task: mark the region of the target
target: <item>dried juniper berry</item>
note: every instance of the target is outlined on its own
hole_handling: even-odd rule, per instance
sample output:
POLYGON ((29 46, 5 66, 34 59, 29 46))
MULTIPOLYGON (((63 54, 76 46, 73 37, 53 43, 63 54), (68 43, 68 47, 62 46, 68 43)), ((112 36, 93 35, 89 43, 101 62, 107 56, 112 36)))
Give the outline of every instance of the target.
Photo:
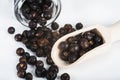
POLYGON ((60 78, 62 79, 60 80, 70 80, 70 77, 68 73, 63 73, 60 78))
POLYGON ((31 21, 29 22, 29 26, 31 29, 35 29, 37 27, 37 23, 33 21, 31 21))
POLYGON ((46 62, 48 65, 53 65, 54 63, 51 57, 47 57, 46 62))
POLYGON ((22 41, 22 35, 20 34, 16 34, 14 38, 15 38, 16 41, 22 41))
POLYGON ((80 45, 82 49, 85 49, 89 47, 90 45, 89 46, 89 41, 87 39, 83 38, 80 40, 80 45))
POLYGON ((70 44, 69 51, 75 53, 73 52, 78 52, 80 48, 78 44, 70 44))
POLYGON ((25 71, 27 68, 27 64, 25 62, 22 62, 18 63, 16 67, 18 71, 22 71, 20 70, 25 71))
POLYGON ((19 62, 23 62, 27 63, 27 58, 25 56, 21 56, 23 57, 19 58, 19 62))
POLYGON ((25 44, 28 42, 28 39, 25 37, 22 38, 22 43, 25 44))
POLYGON ((46 76, 47 80, 55 80, 56 76, 57 78, 57 73, 51 71, 47 71, 47 75, 46 76))
POLYGON ((25 79, 28 80, 33 80, 33 76, 29 71, 27 74, 26 72, 25 79))
POLYGON ((68 61, 68 57, 70 53, 71 52, 65 51, 61 51, 60 56, 61 59, 65 61, 68 61))
POLYGON ((83 35, 84 37, 90 41, 90 40, 94 40, 92 39, 97 35, 93 32, 87 31, 89 32, 85 32, 83 35))
POLYGON ((35 2, 34 2, 30 4, 29 3, 30 8, 35 11, 38 9, 39 5, 35 2))
POLYGON ((16 50, 16 54, 19 56, 23 56, 25 51, 24 50, 23 48, 19 48, 16 50))
POLYGON ((43 57, 45 53, 44 52, 42 48, 38 48, 36 51, 36 56, 39 57, 43 57))
POLYGON ((30 56, 31 55, 27 52, 24 52, 23 57, 26 57, 28 59, 30 56))
POLYGON ((22 70, 20 70, 17 72, 17 76, 21 78, 25 78, 26 74, 26 72, 22 70))
POLYGON ((72 29, 72 25, 70 24, 66 24, 65 23, 64 28, 69 31, 70 30, 72 29))
POLYGON ((60 43, 58 47, 60 50, 64 50, 68 49, 69 45, 69 43, 65 41, 64 41, 60 43))
POLYGON ((38 60, 35 65, 36 65, 37 69, 39 67, 44 67, 44 65, 43 61, 39 60, 38 60))
POLYGON ((79 57, 77 53, 70 53, 68 57, 68 63, 72 63, 76 61, 79 57))
POLYGON ((75 43, 76 42, 77 44, 77 40, 78 41, 76 37, 70 36, 72 37, 67 38, 67 42, 71 44, 71 43, 75 43))
POLYGON ((67 34, 67 30, 64 28, 60 28, 59 31, 59 33, 64 35, 67 34))
POLYGON ((28 14, 29 14, 31 10, 28 3, 25 1, 22 6, 21 9, 23 15, 28 14))
POLYGON ((78 30, 83 28, 83 24, 81 23, 77 23, 75 27, 76 27, 77 31, 78 30))
POLYGON ((103 44, 103 40, 101 36, 97 35, 94 37, 94 41, 96 45, 97 46, 103 44))
POLYGON ((39 67, 35 69, 35 73, 37 77, 46 77, 47 72, 45 68, 43 67, 39 67))
POLYGON ((53 30, 57 30, 59 28, 59 24, 56 22, 52 22, 51 27, 53 30))
POLYGON ((10 34, 14 34, 15 30, 15 28, 13 27, 9 27, 8 30, 9 35, 10 34))
POLYGON ((27 38, 27 34, 28 30, 24 30, 22 33, 22 35, 23 37, 27 38))
POLYGON ((42 38, 38 40, 38 44, 40 47, 47 46, 49 44, 49 40, 45 38, 42 38))
POLYGON ((56 73, 60 72, 59 71, 58 67, 55 65, 51 65, 48 70, 49 71, 56 73))
POLYGON ((36 57, 34 56, 30 56, 28 60, 28 64, 33 65, 35 65, 37 61, 36 57))
POLYGON ((39 24, 43 26, 47 23, 47 20, 43 17, 41 17, 38 21, 39 24))
POLYGON ((50 13, 43 13, 43 17, 47 20, 51 19, 52 18, 52 14, 50 13))
POLYGON ((30 50, 34 52, 37 52, 35 51, 39 48, 38 47, 37 43, 32 43, 30 47, 30 50))

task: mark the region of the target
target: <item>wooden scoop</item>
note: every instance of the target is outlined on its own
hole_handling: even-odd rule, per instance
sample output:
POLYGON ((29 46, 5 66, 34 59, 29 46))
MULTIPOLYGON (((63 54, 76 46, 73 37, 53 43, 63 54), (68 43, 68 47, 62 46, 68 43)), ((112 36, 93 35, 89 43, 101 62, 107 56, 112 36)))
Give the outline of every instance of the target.
POLYGON ((93 56, 100 54, 98 53, 102 53, 106 51, 107 49, 108 51, 108 49, 113 42, 120 40, 120 21, 116 23, 107 28, 108 27, 99 26, 101 25, 96 25, 84 28, 85 29, 78 30, 69 34, 66 35, 62 37, 58 40, 57 40, 52 49, 51 56, 55 64, 59 67, 65 68, 66 66, 66 68, 77 64, 84 61, 84 60, 88 60, 90 58, 95 57, 93 56), (59 55, 60 53, 58 47, 58 46, 61 42, 66 40, 68 37, 77 35, 83 32, 89 31, 95 29, 96 29, 99 35, 101 35, 103 37, 104 43, 101 45, 87 52, 77 60, 73 63, 69 64, 62 60, 59 55))

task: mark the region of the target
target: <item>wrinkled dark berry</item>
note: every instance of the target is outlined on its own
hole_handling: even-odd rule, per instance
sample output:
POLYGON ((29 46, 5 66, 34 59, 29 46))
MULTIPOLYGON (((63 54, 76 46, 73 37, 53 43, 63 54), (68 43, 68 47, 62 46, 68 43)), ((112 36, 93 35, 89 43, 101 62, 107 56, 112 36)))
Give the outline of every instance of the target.
POLYGON ((44 26, 47 22, 47 20, 43 17, 39 19, 38 22, 40 25, 44 26))
POLYGON ((23 44, 26 44, 28 41, 28 39, 24 37, 22 39, 23 44))
POLYGON ((78 58, 79 56, 78 57, 77 53, 73 53, 69 54, 68 58, 68 62, 71 63, 75 62, 78 58))
POLYGON ((44 46, 43 51, 44 49, 44 55, 45 57, 51 54, 51 50, 52 48, 49 44, 48 46, 44 46))
POLYGON ((24 50, 23 48, 19 48, 16 50, 16 54, 20 56, 23 56, 25 51, 24 50))
POLYGON ((28 72, 27 74, 26 72, 25 79, 28 80, 33 80, 33 75, 32 74, 28 72))
POLYGON ((87 39, 83 38, 80 40, 80 45, 82 49, 85 49, 89 47, 89 41, 87 39))
POLYGON ((82 35, 86 37, 85 38, 89 40, 93 40, 93 38, 97 35, 95 33, 91 32, 87 31, 89 32, 86 32, 82 35))
POLYGON ((40 67, 44 67, 44 65, 43 61, 39 60, 36 62, 36 66, 37 68, 40 67))
POLYGON ((57 73, 50 71, 48 71, 46 76, 47 80, 55 80, 56 76, 57 78, 57 73))
POLYGON ((36 43, 32 43, 34 44, 31 44, 30 49, 31 51, 36 52, 37 48, 38 50, 38 45, 36 43))
POLYGON ((36 3, 33 3, 29 4, 30 8, 35 11, 36 10, 38 9, 39 5, 36 3))
POLYGON ((28 42, 25 44, 26 48, 30 49, 31 44, 29 43, 31 42, 28 42))
POLYGON ((22 32, 22 36, 26 38, 27 38, 27 32, 29 31, 25 30, 22 32))
POLYGON ((58 23, 54 22, 51 24, 51 28, 54 30, 57 30, 59 27, 58 23))
POLYGON ((23 62, 19 62, 21 63, 18 63, 16 67, 19 72, 19 70, 22 71, 20 70, 25 71, 27 68, 27 64, 23 62))
POLYGON ((69 37, 67 40, 68 43, 75 43, 76 42, 77 44, 77 38, 72 36, 73 37, 69 37))
POLYGON ((62 51, 60 54, 60 58, 65 61, 68 61, 68 57, 70 53, 67 51, 62 51))
POLYGON ((28 59, 30 56, 31 55, 27 52, 24 52, 23 57, 26 57, 28 59))
POLYGON ((59 33, 64 35, 67 34, 67 30, 64 28, 60 28, 59 31, 59 33))
POLYGON ((48 5, 44 5, 42 6, 43 12, 49 12, 50 10, 49 11, 49 6, 48 5))
POLYGON ((22 6, 21 9, 23 15, 30 13, 31 10, 27 2, 25 1, 22 6))
POLYGON ((46 62, 48 65, 53 65, 54 63, 51 57, 47 57, 46 62))
POLYGON ((50 13, 44 13, 43 16, 46 20, 48 20, 52 18, 52 14, 50 13))
POLYGON ((56 73, 60 72, 59 71, 58 67, 55 65, 51 65, 48 70, 49 71, 56 73))
POLYGON ((37 77, 46 77, 46 73, 47 73, 46 69, 42 67, 37 68, 35 69, 35 73, 37 77))
POLYGON ((35 29, 37 27, 37 23, 33 21, 31 21, 29 22, 29 26, 31 29, 35 29))
POLYGON ((44 52, 42 48, 38 48, 40 49, 37 49, 36 54, 37 57, 43 57, 45 53, 44 52))
POLYGON ((68 49, 69 45, 66 41, 64 41, 60 43, 58 47, 60 50, 64 50, 68 49))
POLYGON ((52 35, 53 37, 58 39, 59 37, 60 39, 60 36, 58 32, 52 32, 52 35))
POLYGON ((33 11, 31 11, 29 15, 31 20, 36 19, 39 15, 37 12, 33 11))
POLYGON ((36 57, 34 56, 30 56, 28 60, 28 64, 35 65, 37 61, 36 57))
POLYGON ((46 38, 41 38, 43 39, 38 40, 38 45, 41 47, 46 46, 50 43, 49 42, 46 38))
POLYGON ((20 34, 16 34, 15 36, 15 40, 18 41, 22 41, 22 35, 20 34))
POLYGON ((75 53, 73 52, 78 52, 80 49, 78 44, 71 44, 69 48, 69 51, 75 53))
POLYGON ((103 44, 103 40, 102 37, 101 37, 97 35, 94 37, 94 41, 95 43, 100 45, 103 44))
POLYGON ((66 24, 65 23, 64 28, 69 31, 70 30, 72 29, 72 25, 70 24, 66 24))
POLYGON ((62 79, 60 80, 70 80, 70 77, 68 73, 63 73, 65 74, 62 74, 60 78, 62 79))
POLYGON ((8 30, 9 35, 10 34, 14 34, 15 30, 15 28, 13 27, 9 27, 8 30))
POLYGON ((23 56, 19 59, 19 62, 23 62, 27 63, 27 58, 23 56))
POLYGON ((21 78, 25 78, 26 72, 21 70, 22 71, 18 71, 17 74, 17 76, 21 78))
POLYGON ((83 24, 81 23, 77 23, 76 26, 77 31, 78 30, 83 28, 83 24))

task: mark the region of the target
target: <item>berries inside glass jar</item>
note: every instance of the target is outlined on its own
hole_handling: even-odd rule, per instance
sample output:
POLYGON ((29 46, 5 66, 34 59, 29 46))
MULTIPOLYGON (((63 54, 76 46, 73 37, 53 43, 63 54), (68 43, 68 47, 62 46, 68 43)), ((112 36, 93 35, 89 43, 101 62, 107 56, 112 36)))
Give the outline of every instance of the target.
POLYGON ((52 13, 53 7, 52 8, 53 4, 52 0, 25 0, 21 7, 21 10, 22 14, 26 20, 27 19, 29 22, 29 27, 31 28, 35 28, 37 25, 38 24, 43 26, 44 25, 48 22, 46 21, 49 20, 53 17, 52 16, 53 11, 52 13))
MULTIPOLYGON (((92 30, 78 34, 79 35, 69 37, 65 40, 67 41, 62 41, 59 45, 58 47, 60 52, 59 54, 61 59, 67 63, 73 63, 83 55, 89 51, 93 49, 98 46, 102 45, 104 42, 103 38, 102 37, 96 29, 94 29, 92 30)), ((79 23, 76 25, 80 25, 79 23)))

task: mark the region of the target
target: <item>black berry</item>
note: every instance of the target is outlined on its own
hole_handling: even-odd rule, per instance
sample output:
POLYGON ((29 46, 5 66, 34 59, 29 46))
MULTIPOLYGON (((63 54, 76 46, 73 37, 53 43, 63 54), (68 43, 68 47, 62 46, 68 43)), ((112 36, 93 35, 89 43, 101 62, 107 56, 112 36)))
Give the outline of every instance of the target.
POLYGON ((19 56, 23 56, 25 51, 24 50, 23 48, 19 48, 16 50, 16 54, 19 56))
POLYGON ((28 64, 35 65, 37 61, 36 57, 34 56, 30 56, 28 60, 28 64))
POLYGON ((14 34, 15 30, 15 28, 13 27, 9 27, 8 29, 8 33, 13 34, 14 34))
POLYGON ((62 74, 60 78, 62 79, 60 80, 70 80, 70 77, 68 73, 63 73, 65 74, 62 74))

